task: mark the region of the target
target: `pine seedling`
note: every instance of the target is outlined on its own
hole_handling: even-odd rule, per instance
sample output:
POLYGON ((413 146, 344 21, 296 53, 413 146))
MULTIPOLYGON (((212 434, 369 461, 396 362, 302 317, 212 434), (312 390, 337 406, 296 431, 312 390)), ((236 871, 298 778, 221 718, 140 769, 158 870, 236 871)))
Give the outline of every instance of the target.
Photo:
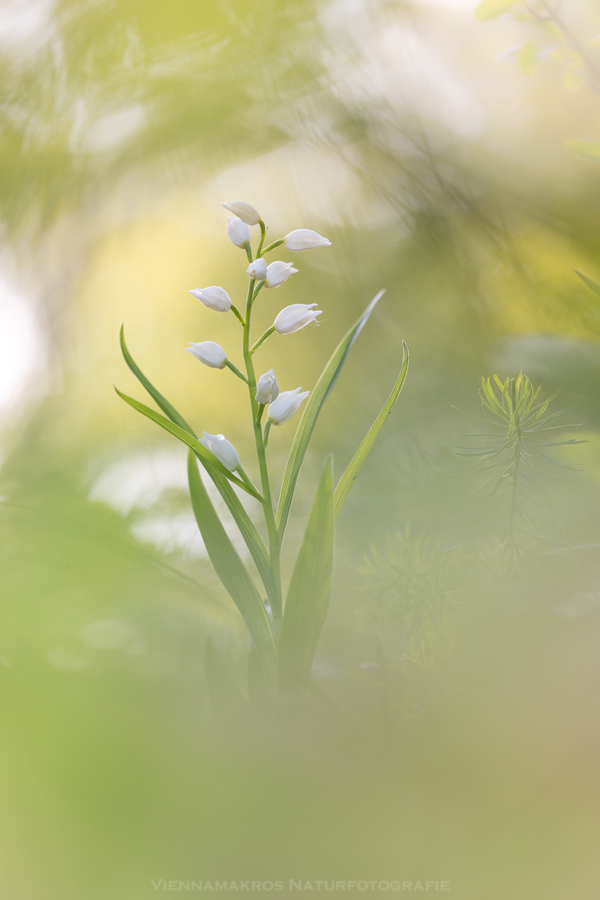
POLYGON ((476 472, 487 472, 492 474, 467 500, 479 495, 500 506, 490 523, 504 522, 499 562, 501 573, 507 575, 517 570, 523 553, 528 547, 527 538, 553 539, 537 533, 538 523, 535 508, 551 509, 544 487, 545 480, 553 478, 555 469, 571 467, 549 455, 549 451, 560 446, 583 443, 575 439, 551 440, 547 433, 556 429, 562 429, 575 426, 554 424, 562 413, 548 411, 557 394, 540 401, 541 386, 535 388, 529 378, 521 372, 516 378, 508 377, 503 383, 497 375, 482 379, 479 393, 485 421, 497 430, 491 432, 463 435, 483 440, 479 447, 458 448, 457 455, 479 460, 482 465, 476 472))

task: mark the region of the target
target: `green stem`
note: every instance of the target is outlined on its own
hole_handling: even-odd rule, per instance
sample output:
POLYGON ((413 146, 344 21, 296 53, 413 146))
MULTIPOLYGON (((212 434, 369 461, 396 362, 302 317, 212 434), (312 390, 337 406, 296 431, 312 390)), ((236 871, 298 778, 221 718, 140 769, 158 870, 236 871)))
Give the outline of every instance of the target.
POLYGON ((242 480, 250 487, 255 491, 257 490, 255 486, 241 465, 236 469, 237 470, 242 480))
POLYGON ((225 366, 229 368, 233 373, 246 383, 248 383, 248 379, 243 374, 228 358, 225 362, 225 366))
POLYGON ((276 327, 272 326, 268 329, 267 329, 254 345, 252 347, 249 352, 252 354, 267 340, 270 335, 274 333, 276 327))
POLYGON ((273 242, 264 249, 261 254, 263 256, 270 251, 283 244, 284 243, 284 239, 280 239, 273 242))
POLYGON ((257 250, 256 258, 260 258, 262 253, 262 249, 266 234, 266 228, 265 223, 261 220, 259 220, 259 225, 261 233, 261 238, 257 250))
POLYGON ((244 248, 246 252, 249 263, 253 263, 252 253, 251 249, 250 242, 246 241, 244 245, 244 248))
POLYGON ((253 302, 255 301, 258 295, 265 284, 264 280, 260 282, 259 283, 254 292, 253 298, 253 302))
POLYGON ((269 541, 270 561, 277 594, 272 605, 272 615, 277 628, 281 620, 282 610, 282 602, 279 554, 280 550, 271 494, 262 430, 258 415, 259 404, 256 399, 256 380, 250 347, 250 336, 251 314, 253 299, 253 288, 254 282, 250 278, 248 290, 243 341, 243 350, 249 390, 257 455, 259 464, 263 498, 263 508, 269 541))
POLYGON ((231 310, 242 325, 244 327, 245 323, 244 319, 241 314, 237 308, 233 303, 231 306, 231 310))
POLYGON ((521 462, 521 439, 519 431, 517 431, 512 469, 510 474, 511 482, 511 495, 509 505, 509 513, 507 529, 507 534, 505 547, 507 559, 507 570, 511 569, 516 550, 514 535, 517 510, 518 484, 520 464, 521 462))
POLYGON ((265 449, 267 448, 270 430, 272 423, 272 419, 268 418, 264 428, 263 435, 263 441, 265 449))

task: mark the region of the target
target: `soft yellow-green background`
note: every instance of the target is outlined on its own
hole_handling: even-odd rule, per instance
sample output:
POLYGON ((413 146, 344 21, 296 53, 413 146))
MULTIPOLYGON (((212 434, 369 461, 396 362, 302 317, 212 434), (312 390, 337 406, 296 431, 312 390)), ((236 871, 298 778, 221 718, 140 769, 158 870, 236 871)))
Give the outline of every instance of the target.
MULTIPOLYGON (((0 9, 1 349, 0 666, 2 734, 1 894, 9 900, 134 900, 159 895, 150 882, 281 880, 315 880, 448 881, 454 900, 591 900, 598 895, 598 772, 600 413, 600 301, 573 273, 575 267, 600 280, 598 241, 600 165, 577 158, 564 147, 569 138, 600 137, 600 99, 589 86, 569 93, 558 62, 550 60, 529 77, 498 54, 535 36, 515 21, 475 22, 471 3, 404 3, 388 0, 202 0, 4 1, 0 9), (332 248, 293 256, 300 273, 277 291, 263 292, 255 313, 259 328, 290 302, 319 303, 321 327, 269 341, 258 364, 275 368, 283 389, 310 388, 339 338, 381 286, 388 291, 355 348, 318 424, 294 505, 284 566, 288 573, 324 456, 333 449, 338 475, 381 406, 398 372, 402 338, 411 348, 407 385, 339 519, 331 612, 316 659, 314 710, 273 729, 260 722, 249 731, 216 729, 204 684, 203 653, 209 635, 239 684, 244 685, 247 647, 243 627, 196 542, 184 488, 185 450, 117 399, 113 385, 146 400, 119 355, 118 328, 125 321, 129 346, 145 372, 197 428, 227 434, 254 475, 245 393, 230 373, 205 369, 183 350, 188 341, 218 340, 239 364, 238 323, 203 308, 186 290, 219 283, 242 303, 245 261, 226 236, 222 201, 235 197, 257 204, 274 238, 296 227, 314 227, 332 240, 332 248), (484 507, 465 520, 456 504, 473 486, 452 453, 456 432, 472 431, 481 374, 516 375, 521 368, 573 411, 564 414, 589 442, 560 453, 576 470, 559 470, 543 520, 556 543, 536 547, 523 578, 505 591, 482 582, 468 593, 450 659, 433 676, 427 704, 414 703, 413 682, 396 686, 401 700, 392 743, 384 741, 379 691, 369 636, 359 629, 356 609, 365 599, 362 556, 408 525, 445 549, 475 540, 482 556, 500 540, 484 507)), ((600 30, 596 7, 570 1, 563 14, 586 42, 600 30)), ((292 424, 273 430, 270 451, 274 473, 280 476, 293 433, 292 424)))

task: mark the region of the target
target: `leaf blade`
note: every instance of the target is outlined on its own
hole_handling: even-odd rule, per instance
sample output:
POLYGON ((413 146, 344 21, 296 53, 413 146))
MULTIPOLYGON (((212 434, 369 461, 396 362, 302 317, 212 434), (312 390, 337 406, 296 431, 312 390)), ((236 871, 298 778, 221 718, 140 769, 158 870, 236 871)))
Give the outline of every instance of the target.
POLYGON ((336 382, 350 350, 384 293, 383 289, 373 299, 359 318, 342 339, 332 354, 308 400, 296 432, 285 470, 276 515, 276 525, 281 541, 286 528, 298 476, 310 438, 321 410, 336 382))
POLYGON ((403 340, 403 360, 399 376, 386 402, 345 471, 339 480, 334 492, 334 518, 337 519, 353 484, 385 420, 390 413, 403 387, 408 369, 409 358, 408 347, 403 340))
POLYGON ((122 354, 126 363, 132 372, 171 421, 191 434, 196 438, 196 434, 190 425, 168 400, 158 391, 141 370, 131 355, 125 340, 124 325, 122 324, 120 332, 120 343, 122 354))
MULTIPOLYGON (((250 552, 256 565, 272 605, 277 602, 278 595, 271 570, 265 545, 259 533, 233 488, 229 480, 203 459, 200 459, 231 513, 250 552)), ((185 419, 165 397, 157 390, 134 360, 126 343, 123 324, 120 333, 120 345, 124 359, 131 371, 171 421, 178 425, 196 438, 196 433, 185 419)))
POLYGON ((249 574, 231 542, 216 512, 200 476, 194 452, 190 449, 188 453, 188 478, 193 511, 209 557, 219 578, 241 613, 261 660, 267 681, 271 684, 275 681, 276 663, 275 639, 273 626, 263 602, 249 574))
POLYGON ((195 454, 199 457, 208 465, 214 468, 232 482, 257 499, 262 503, 263 499, 260 494, 252 489, 230 471, 188 431, 136 400, 121 392, 115 387, 116 393, 128 404, 177 438, 193 450, 195 454))
POLYGON ((305 698, 315 653, 328 608, 332 574, 334 527, 333 488, 333 461, 330 455, 324 466, 288 590, 278 645, 278 686, 281 693, 305 698))
POLYGON ((278 593, 270 566, 269 557, 263 540, 235 492, 231 484, 227 479, 200 460, 217 488, 232 515, 251 554, 265 588, 267 595, 272 606, 278 602, 278 593))
POLYGON ((574 269, 575 272, 579 277, 586 285, 590 289, 596 294, 600 297, 600 284, 599 284, 588 276, 576 269, 574 269))

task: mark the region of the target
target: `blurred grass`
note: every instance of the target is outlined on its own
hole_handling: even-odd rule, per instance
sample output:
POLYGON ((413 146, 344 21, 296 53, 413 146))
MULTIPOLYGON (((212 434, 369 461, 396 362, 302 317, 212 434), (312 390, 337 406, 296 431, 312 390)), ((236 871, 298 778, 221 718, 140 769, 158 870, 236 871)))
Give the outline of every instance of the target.
MULTIPOLYGON (((599 100, 589 90, 567 95, 551 65, 527 78, 495 57, 522 36, 511 22, 476 24, 469 9, 397 3, 238 2, 230 0, 103 4, 65 0, 54 5, 26 3, 19 31, 0 21, 0 187, 4 266, 35 315, 49 347, 45 374, 3 402, 0 526, 0 682, 2 686, 3 896, 25 900, 154 896, 151 880, 449 880, 456 899, 596 897, 599 588, 600 408, 597 299, 571 270, 600 279, 597 227, 600 167, 569 155, 563 142, 593 130, 599 100), (237 297, 244 283, 242 254, 227 241, 220 200, 235 197, 257 204, 274 235, 313 226, 333 240, 331 251, 297 256, 300 273, 279 290, 262 293, 256 323, 266 326, 284 304, 316 301, 324 311, 320 328, 273 340, 260 352, 259 365, 276 369, 282 389, 310 388, 335 344, 381 286, 388 292, 359 341, 318 425, 289 526, 291 548, 300 537, 323 458, 332 449, 339 474, 389 394, 406 339, 412 355, 408 380, 338 523, 333 599, 315 668, 312 711, 274 726, 215 728, 202 673, 204 645, 210 636, 232 676, 244 690, 248 647, 238 616, 186 528, 190 514, 177 471, 177 449, 117 400, 112 383, 142 399, 118 353, 118 329, 124 321, 131 351, 154 382, 197 428, 227 434, 245 459, 252 459, 243 396, 228 373, 202 368, 183 350, 188 341, 216 339, 236 356, 237 322, 202 308, 186 290, 219 283, 237 297), (500 538, 484 505, 463 519, 456 505, 477 482, 454 457, 455 433, 477 429, 479 377, 496 371, 503 378, 522 369, 569 407, 560 422, 580 422, 588 444, 564 450, 563 460, 580 467, 546 486, 551 505, 541 524, 562 528, 561 540, 539 545, 514 583, 496 580, 493 562, 500 538), (410 525, 444 550, 461 545, 475 574, 455 601, 440 660, 426 673, 409 669, 402 658, 403 636, 388 635, 398 710, 391 746, 385 742, 380 683, 371 636, 360 631, 356 611, 371 595, 359 572, 364 555, 410 525), (135 457, 143 477, 120 504, 114 466, 135 457), (101 475, 113 488, 98 496, 101 475)), ((275 471, 282 472, 292 427, 274 432, 269 448, 275 471)), ((5 345, 27 370, 26 335, 14 334, 5 345)), ((576 5, 573 24, 587 23, 588 12, 576 5)))

